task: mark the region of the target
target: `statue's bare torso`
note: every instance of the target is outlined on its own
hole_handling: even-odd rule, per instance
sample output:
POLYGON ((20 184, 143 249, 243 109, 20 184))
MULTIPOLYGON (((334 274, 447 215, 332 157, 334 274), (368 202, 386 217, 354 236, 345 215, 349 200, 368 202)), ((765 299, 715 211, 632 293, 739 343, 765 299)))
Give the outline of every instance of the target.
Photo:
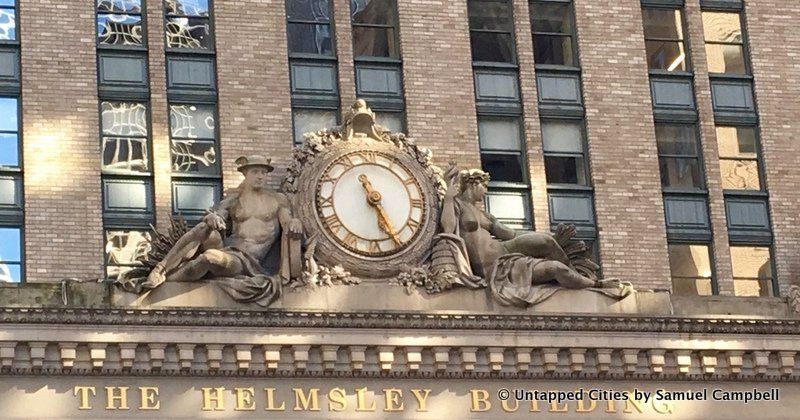
POLYGON ((232 226, 231 234, 224 239, 225 246, 235 247, 249 254, 259 261, 263 258, 280 235, 281 226, 278 215, 282 208, 288 207, 289 203, 283 194, 270 191, 263 189, 259 190, 245 189, 238 195, 236 200, 229 210, 232 226))

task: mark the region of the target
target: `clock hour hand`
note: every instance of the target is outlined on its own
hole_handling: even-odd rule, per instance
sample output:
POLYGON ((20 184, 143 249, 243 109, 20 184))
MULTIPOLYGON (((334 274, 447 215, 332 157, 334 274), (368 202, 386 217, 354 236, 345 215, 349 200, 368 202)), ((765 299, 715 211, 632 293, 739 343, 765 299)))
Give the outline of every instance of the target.
POLYGON ((367 203, 374 208, 375 208, 378 216, 378 225, 380 229, 387 233, 399 247, 402 243, 394 229, 389 218, 381 204, 382 195, 378 191, 374 189, 366 174, 361 174, 358 178, 367 195, 367 203))

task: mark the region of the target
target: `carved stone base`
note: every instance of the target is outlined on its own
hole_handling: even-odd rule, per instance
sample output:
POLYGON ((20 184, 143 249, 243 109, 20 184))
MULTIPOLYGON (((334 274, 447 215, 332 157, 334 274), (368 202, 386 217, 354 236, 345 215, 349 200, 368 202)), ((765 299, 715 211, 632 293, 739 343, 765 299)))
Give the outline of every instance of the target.
MULTIPOLYGON (((343 285, 296 289, 285 288, 282 296, 269 309, 328 311, 414 311, 460 313, 580 313, 672 315, 672 308, 669 294, 665 292, 638 292, 622 300, 616 300, 591 291, 581 290, 562 290, 546 301, 528 309, 500 306, 487 295, 488 290, 476 291, 458 289, 431 296, 413 289, 409 294, 404 287, 380 282, 371 283, 366 281, 356 286, 343 285)), ((234 301, 215 284, 201 283, 166 283, 151 292, 140 296, 115 290, 112 299, 112 305, 119 307, 129 306, 138 308, 203 307, 242 309, 243 305, 234 301)))

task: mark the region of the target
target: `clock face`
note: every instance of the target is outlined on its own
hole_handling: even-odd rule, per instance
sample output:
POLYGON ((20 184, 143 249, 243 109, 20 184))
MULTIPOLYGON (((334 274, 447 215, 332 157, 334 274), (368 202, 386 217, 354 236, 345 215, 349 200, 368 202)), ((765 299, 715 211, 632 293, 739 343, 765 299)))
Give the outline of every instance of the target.
POLYGON ((388 154, 372 151, 358 151, 343 155, 329 164, 322 174, 317 185, 316 198, 316 212, 325 231, 341 246, 357 254, 375 257, 390 255, 403 249, 417 237, 425 217, 425 198, 419 183, 409 170, 400 161, 388 154))

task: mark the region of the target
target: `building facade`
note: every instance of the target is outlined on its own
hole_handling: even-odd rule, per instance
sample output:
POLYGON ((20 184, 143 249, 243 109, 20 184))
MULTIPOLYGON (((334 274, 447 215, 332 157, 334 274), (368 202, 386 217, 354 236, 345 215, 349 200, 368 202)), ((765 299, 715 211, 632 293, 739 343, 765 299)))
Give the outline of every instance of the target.
MULTIPOLYGON (((719 409, 719 419, 737 412, 737 406, 690 403, 635 405, 610 402, 518 405, 494 398, 505 382, 567 391, 582 377, 601 387, 632 389, 681 388, 670 381, 702 379, 731 390, 785 386, 776 419, 796 408, 798 324, 793 308, 800 279, 800 177, 795 140, 800 133, 800 65, 796 57, 800 4, 775 0, 126 0, 68 1, 0 0, 0 271, 4 332, 0 334, 1 382, 32 390, 52 377, 63 382, 52 411, 29 411, 32 417, 105 416, 125 403, 144 418, 164 393, 178 400, 195 386, 203 407, 181 403, 161 414, 176 417, 242 408, 311 415, 320 404, 324 415, 390 416, 393 410, 424 418, 441 418, 452 403, 457 417, 560 412, 688 418, 719 409), (306 133, 336 127, 356 100, 365 99, 379 124, 432 150, 435 165, 481 168, 491 174, 484 208, 511 228, 549 232, 570 223, 599 263, 602 276, 630 281, 644 294, 618 307, 572 293, 529 312, 509 310, 458 291, 439 300, 417 293, 407 301, 401 287, 384 292, 385 283, 366 281, 358 292, 329 291, 284 296, 271 312, 235 304, 209 289, 165 285, 171 291, 137 297, 120 292, 112 283, 139 263, 153 237, 151 225, 164 232, 179 215, 193 225, 243 179, 234 160, 241 155, 267 155, 275 166, 267 185, 280 189, 306 133), (104 376, 137 376, 125 391, 104 376), (199 383, 234 375, 206 389, 199 383), (431 387, 431 377, 456 381, 431 387), (281 389, 279 378, 287 378, 296 388, 281 389)), ((22 397, 7 384, 0 391, 12 416, 25 417, 22 397)))

